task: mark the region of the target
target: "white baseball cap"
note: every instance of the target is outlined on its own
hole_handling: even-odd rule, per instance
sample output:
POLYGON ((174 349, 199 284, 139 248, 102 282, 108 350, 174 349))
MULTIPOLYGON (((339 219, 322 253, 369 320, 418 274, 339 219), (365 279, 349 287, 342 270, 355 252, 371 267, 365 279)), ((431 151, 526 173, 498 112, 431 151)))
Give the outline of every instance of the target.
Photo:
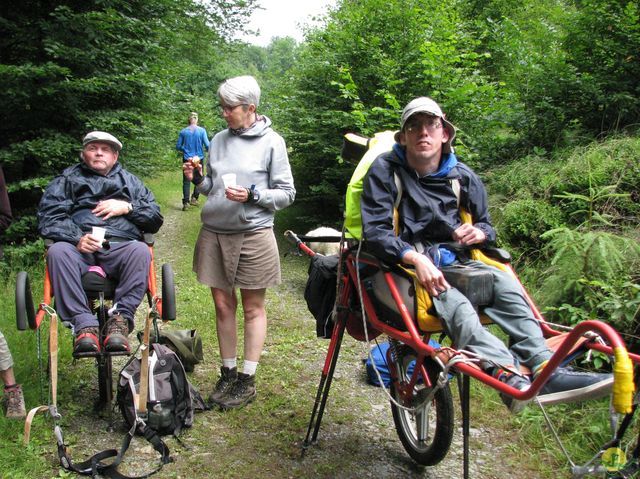
POLYGON ((114 136, 106 132, 100 131, 92 131, 85 136, 82 141, 83 147, 90 143, 95 142, 101 142, 109 144, 117 151, 120 151, 122 148, 122 143, 114 136))

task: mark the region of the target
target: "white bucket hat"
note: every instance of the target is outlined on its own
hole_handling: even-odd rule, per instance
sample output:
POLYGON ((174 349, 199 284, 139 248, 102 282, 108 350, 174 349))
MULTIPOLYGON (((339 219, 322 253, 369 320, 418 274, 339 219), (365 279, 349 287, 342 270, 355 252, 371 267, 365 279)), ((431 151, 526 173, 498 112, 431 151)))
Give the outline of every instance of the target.
POLYGON ((443 153, 446 154, 450 153, 454 150, 451 145, 456 135, 456 130, 453 124, 446 120, 445 115, 438 104, 432 99, 428 97, 418 97, 408 103, 403 110, 400 123, 400 131, 395 134, 395 141, 399 143, 399 136, 409 118, 415 114, 420 113, 425 113, 440 118, 449 135, 449 139, 443 146, 443 153))

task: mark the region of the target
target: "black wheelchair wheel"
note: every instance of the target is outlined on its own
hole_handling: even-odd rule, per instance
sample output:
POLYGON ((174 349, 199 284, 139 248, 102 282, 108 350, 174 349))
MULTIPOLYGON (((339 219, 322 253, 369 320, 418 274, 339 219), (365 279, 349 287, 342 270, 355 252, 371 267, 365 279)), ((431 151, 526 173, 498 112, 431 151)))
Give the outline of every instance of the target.
POLYGON ((174 274, 170 264, 162 264, 162 319, 165 321, 171 321, 176 319, 176 302, 174 278, 174 274))
MULTIPOLYGON (((432 400, 424 400, 432 390, 421 381, 415 386, 410 399, 403 401, 400 392, 400 385, 395 380, 391 385, 391 396, 401 407, 391 401, 392 413, 396 430, 403 446, 412 459, 422 466, 432 466, 439 463, 448 453, 452 440, 454 429, 454 411, 452 395, 448 383, 443 387, 437 390, 432 400)), ((416 358, 416 354, 410 347, 402 346, 397 349, 397 361, 395 366, 398 379, 407 381, 411 378, 410 369, 416 358)), ((438 368, 432 360, 426 359, 425 368, 431 379, 431 383, 435 384, 438 368)))
POLYGON ((16 321, 18 330, 25 330, 29 327, 35 330, 36 326, 36 317, 32 295, 28 276, 27 272, 22 271, 17 274, 16 281, 15 299, 16 309, 16 321))

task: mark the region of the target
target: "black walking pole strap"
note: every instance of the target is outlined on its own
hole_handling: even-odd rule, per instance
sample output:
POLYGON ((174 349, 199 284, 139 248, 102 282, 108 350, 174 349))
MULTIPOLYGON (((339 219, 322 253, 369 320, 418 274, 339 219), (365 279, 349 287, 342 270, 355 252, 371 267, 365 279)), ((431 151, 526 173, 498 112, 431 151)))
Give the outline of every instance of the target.
POLYGON ((67 448, 64 444, 59 442, 58 447, 58 453, 61 465, 66 469, 82 475, 89 475, 95 478, 98 474, 112 479, 144 479, 149 477, 161 470, 164 464, 174 461, 170 456, 170 452, 167 446, 154 430, 144 425, 142 432, 144 437, 161 456, 160 465, 153 470, 140 476, 130 476, 120 473, 117 469, 123 459, 133 437, 137 424, 135 424, 131 430, 127 433, 123 440, 120 450, 108 449, 97 453, 85 461, 78 463, 73 462, 67 452, 67 448), (101 461, 115 456, 114 462, 106 464, 101 461))
POLYGON ((111 465, 101 463, 102 460, 117 456, 119 452, 115 449, 108 449, 97 453, 88 459, 78 463, 74 463, 68 454, 66 446, 63 444, 58 444, 58 455, 60 460, 60 464, 66 469, 81 475, 89 475, 94 477, 103 470, 111 465))

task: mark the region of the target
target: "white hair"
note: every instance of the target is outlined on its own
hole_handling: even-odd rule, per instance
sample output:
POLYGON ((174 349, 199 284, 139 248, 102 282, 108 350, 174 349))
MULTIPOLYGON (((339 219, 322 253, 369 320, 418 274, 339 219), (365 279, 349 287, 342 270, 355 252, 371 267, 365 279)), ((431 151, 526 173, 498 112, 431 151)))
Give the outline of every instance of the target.
POLYGON ((261 92, 260 88, 256 80, 253 76, 246 75, 228 79, 223 82, 218 89, 217 93, 222 102, 227 105, 234 106, 244 104, 253 104, 257 107, 259 104, 261 92))

